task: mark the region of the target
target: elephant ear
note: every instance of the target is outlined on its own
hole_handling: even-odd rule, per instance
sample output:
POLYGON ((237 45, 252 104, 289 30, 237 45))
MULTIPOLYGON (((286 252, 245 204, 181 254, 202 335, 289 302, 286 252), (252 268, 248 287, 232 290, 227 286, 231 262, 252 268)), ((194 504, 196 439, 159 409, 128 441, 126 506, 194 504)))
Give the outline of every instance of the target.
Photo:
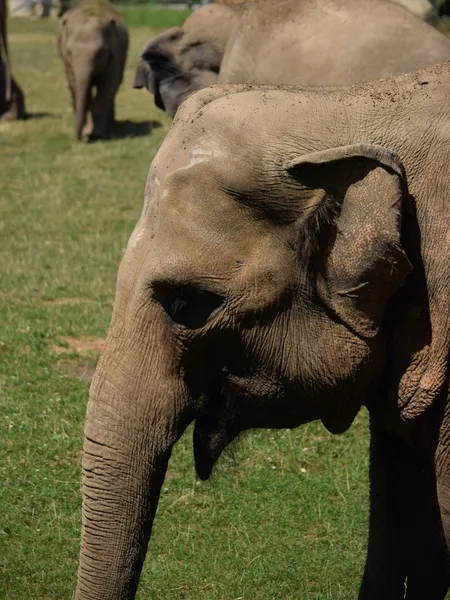
POLYGON ((104 32, 108 45, 111 50, 116 44, 119 37, 119 30, 117 21, 115 17, 111 17, 107 23, 104 28, 104 32))
POLYGON ((156 106, 162 110, 164 110, 173 116, 179 106, 178 96, 181 90, 189 89, 189 78, 178 63, 180 59, 178 45, 185 32, 179 27, 173 27, 153 39, 146 47, 140 56, 133 83, 133 87, 139 89, 145 87, 153 94, 156 106))
POLYGON ((152 93, 154 93, 154 85, 153 80, 154 78, 150 68, 147 62, 141 59, 140 59, 137 66, 133 82, 133 88, 137 89, 141 89, 145 87, 152 93))
POLYGON ((405 173, 400 159, 394 152, 379 146, 362 144, 334 148, 302 156, 289 164, 288 171, 302 187, 311 190, 314 199, 308 216, 302 220, 300 227, 300 253, 310 251, 309 263, 317 273, 317 288, 324 301, 343 323, 361 337, 372 338, 378 333, 388 300, 401 286, 412 268, 401 243, 402 212, 408 201, 405 173))
POLYGON ((59 31, 57 43, 58 47, 59 54, 64 60, 64 51, 68 36, 68 18, 67 13, 60 18, 59 24, 59 31))

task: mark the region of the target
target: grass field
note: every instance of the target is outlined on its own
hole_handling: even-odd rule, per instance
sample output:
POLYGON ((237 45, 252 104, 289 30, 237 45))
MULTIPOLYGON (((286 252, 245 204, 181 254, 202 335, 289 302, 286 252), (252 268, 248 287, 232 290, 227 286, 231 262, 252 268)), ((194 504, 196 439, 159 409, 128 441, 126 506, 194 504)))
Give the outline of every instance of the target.
POLYGON ((127 6, 123 5, 118 7, 130 27, 149 27, 165 29, 170 27, 181 26, 192 11, 186 9, 168 10, 162 9, 148 4, 144 6, 134 5, 136 6, 127 6))
MULTIPOLYGON (((131 30, 131 45, 124 85, 119 93, 117 110, 121 136, 114 140, 92 144, 77 143, 73 136, 74 125, 62 67, 56 51, 56 24, 51 21, 12 21, 10 39, 14 73, 27 93, 27 107, 33 118, 21 123, 0 123, 0 464, 1 472, 0 557, 0 599, 5 600, 63 600, 73 598, 79 545, 80 515, 80 462, 83 422, 90 380, 110 319, 117 268, 129 234, 141 210, 146 173, 152 158, 171 124, 168 118, 154 107, 148 93, 130 88, 140 49, 156 31, 143 27, 131 30)), ((366 414, 361 414, 347 435, 331 437, 318 423, 293 431, 252 432, 238 444, 233 457, 222 458, 212 481, 201 484, 194 476, 191 437, 187 434, 177 446, 163 492, 140 590, 139 599, 240 600, 351 600, 355 599, 364 562, 367 514, 367 449, 366 414)))

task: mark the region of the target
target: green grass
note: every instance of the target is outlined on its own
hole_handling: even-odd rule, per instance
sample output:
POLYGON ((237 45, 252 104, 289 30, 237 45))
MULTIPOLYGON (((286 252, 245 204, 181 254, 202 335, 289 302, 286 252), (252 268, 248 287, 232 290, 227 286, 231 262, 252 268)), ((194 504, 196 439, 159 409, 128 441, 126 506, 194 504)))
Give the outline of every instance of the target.
MULTIPOLYGON (((181 26, 187 18, 193 12, 188 9, 167 10, 151 4, 134 4, 132 5, 119 4, 114 6, 118 12, 122 15, 129 27, 138 28, 144 27, 156 30, 160 29, 163 30, 168 28, 181 26)), ((42 20, 42 24, 36 25, 36 18, 28 19, 12 19, 13 30, 20 30, 21 33, 35 33, 38 31, 41 33, 52 33, 55 28, 55 18, 42 20)))
POLYGON ((192 11, 188 10, 166 10, 154 7, 150 5, 144 6, 133 6, 120 5, 116 7, 123 16, 130 27, 149 27, 165 29, 172 27, 181 26, 192 11))
MULTIPOLYGON (((73 596, 79 547, 80 511, 80 457, 83 423, 90 378, 98 353, 72 349, 75 338, 82 347, 90 337, 93 349, 106 333, 112 306, 117 269, 126 241, 140 212, 147 169, 171 122, 155 108, 148 93, 130 88, 139 52, 156 30, 133 28, 126 77, 118 98, 117 118, 126 122, 121 129, 143 134, 94 144, 77 143, 73 136, 74 123, 62 67, 56 51, 56 22, 18 20, 11 23, 11 48, 14 72, 27 94, 27 109, 37 117, 21 123, 0 123, 0 473, 0 599, 5 600, 42 600, 69 599, 73 596), (161 124, 147 134, 149 121, 161 124)), ((195 479, 190 433, 176 447, 164 488, 139 597, 143 600, 273 600, 351 600, 356 596, 365 556, 367 509, 367 446, 366 417, 363 413, 348 433, 337 438, 330 435, 317 423, 292 432, 251 432, 236 446, 235 457, 222 459, 211 482, 201 483, 195 479)))

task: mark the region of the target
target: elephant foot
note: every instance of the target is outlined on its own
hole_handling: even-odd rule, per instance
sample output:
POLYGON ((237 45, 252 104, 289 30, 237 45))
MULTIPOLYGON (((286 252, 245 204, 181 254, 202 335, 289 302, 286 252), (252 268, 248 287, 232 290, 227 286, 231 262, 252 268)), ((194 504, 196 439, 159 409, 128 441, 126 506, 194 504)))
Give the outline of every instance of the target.
POLYGON ((91 142, 102 140, 106 140, 111 138, 112 130, 112 128, 108 126, 109 127, 96 127, 94 126, 92 130, 88 136, 88 141, 91 142))
POLYGON ((104 123, 96 124, 94 120, 89 120, 89 118, 83 130, 83 136, 86 137, 89 142, 108 139, 110 136, 109 134, 111 129, 108 125, 106 127, 104 123))
POLYGON ((100 141, 110 139, 111 135, 107 132, 94 131, 87 137, 88 142, 91 143, 98 141, 100 141))
POLYGON ((83 138, 87 138, 89 139, 93 134, 93 128, 87 125, 83 128, 82 132, 82 136, 83 138))
POLYGON ((7 104, 6 109, 0 116, 1 119, 9 121, 26 119, 27 115, 26 115, 24 103, 23 98, 17 97, 14 98, 7 104))
POLYGON ((94 125, 94 121, 92 115, 90 111, 88 111, 86 117, 86 121, 82 129, 82 137, 89 139, 94 133, 95 128, 94 125))
POLYGON ((92 135, 88 136, 87 141, 89 143, 96 143, 94 142, 105 140, 106 138, 107 137, 98 135, 94 134, 90 134, 92 135))

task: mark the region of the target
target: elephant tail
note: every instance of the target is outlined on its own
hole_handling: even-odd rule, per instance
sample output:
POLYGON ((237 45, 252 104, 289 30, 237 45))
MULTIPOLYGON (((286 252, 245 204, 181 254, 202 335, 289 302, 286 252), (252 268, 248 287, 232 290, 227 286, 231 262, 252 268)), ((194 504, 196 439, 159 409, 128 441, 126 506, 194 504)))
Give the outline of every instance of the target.
POLYGON ((79 75, 76 73, 75 79, 76 91, 75 96, 76 130, 76 137, 79 141, 82 138, 83 128, 86 122, 87 114, 90 102, 91 87, 90 74, 85 74, 79 75))

